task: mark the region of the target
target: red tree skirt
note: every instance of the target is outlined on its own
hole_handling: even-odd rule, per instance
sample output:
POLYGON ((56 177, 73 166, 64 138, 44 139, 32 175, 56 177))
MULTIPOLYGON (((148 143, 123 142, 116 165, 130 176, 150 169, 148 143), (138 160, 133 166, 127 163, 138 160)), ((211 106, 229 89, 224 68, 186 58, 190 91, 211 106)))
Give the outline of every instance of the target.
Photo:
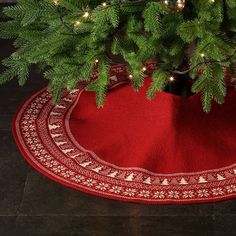
POLYGON ((146 81, 145 85, 139 93, 135 93, 129 84, 116 84, 108 94, 105 107, 101 109, 96 109, 94 93, 84 92, 82 88, 71 92, 65 92, 59 105, 51 104, 51 94, 45 89, 40 91, 27 100, 16 115, 13 125, 14 137, 23 155, 32 166, 50 178, 67 186, 96 195, 119 200, 151 204, 211 202, 236 197, 236 93, 230 90, 226 99, 226 103, 221 106, 214 104, 212 112, 208 114, 203 113, 199 94, 186 100, 168 93, 159 93, 152 102, 145 98, 150 81, 146 81))

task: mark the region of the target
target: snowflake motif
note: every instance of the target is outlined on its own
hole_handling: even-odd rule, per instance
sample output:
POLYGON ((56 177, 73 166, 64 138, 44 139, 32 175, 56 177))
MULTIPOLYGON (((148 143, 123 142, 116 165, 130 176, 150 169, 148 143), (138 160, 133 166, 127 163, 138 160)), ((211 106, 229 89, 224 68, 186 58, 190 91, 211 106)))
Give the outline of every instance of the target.
POLYGON ((217 188, 212 189, 212 193, 214 196, 223 195, 224 193, 223 189, 219 187, 217 188))
POLYGON ((94 186, 97 182, 94 180, 90 178, 91 179, 87 179, 83 184, 89 187, 90 187, 94 186))
POLYGON ((45 165, 46 167, 51 168, 54 166, 51 162, 46 162, 45 165))
POLYGON ((77 183, 78 183, 82 182, 85 178, 84 177, 80 175, 75 175, 77 176, 74 176, 70 179, 76 182, 77 183))
POLYGON ((36 114, 37 112, 34 107, 30 106, 32 107, 28 108, 28 111, 27 109, 26 114, 36 114))
POLYGON ((150 197, 150 191, 145 190, 141 190, 139 194, 138 195, 138 196, 148 198, 150 197))
POLYGON ((42 104, 38 104, 36 108, 40 110, 41 110, 44 105, 42 104))
POLYGON ((204 197, 208 197, 209 195, 209 194, 208 190, 204 189, 200 190, 197 191, 198 197, 202 197, 200 198, 204 197))
POLYGON ((72 176, 73 174, 74 176, 74 172, 70 170, 66 170, 68 171, 61 172, 61 175, 66 178, 68 178, 72 176))
POLYGON ((106 191, 108 189, 109 185, 105 183, 98 183, 100 184, 96 186, 96 188, 102 190, 102 191, 106 191))
POLYGON ((54 160, 46 160, 48 161, 44 164, 48 167, 51 168, 54 166, 58 165, 58 162, 54 160))
POLYGON ((28 138, 25 140, 27 144, 33 144, 34 143, 32 138, 28 138))
POLYGON ((31 132, 30 135, 31 133, 31 137, 35 138, 39 136, 38 135, 36 132, 31 132))
POLYGON ((39 144, 35 144, 31 146, 31 150, 40 150, 44 147, 42 145, 38 143, 39 144))
POLYGON ((38 157, 42 155, 41 150, 34 150, 33 152, 36 157, 38 157))
POLYGON ((34 124, 32 123, 35 122, 36 118, 37 120, 38 114, 27 114, 25 115, 24 115, 23 119, 26 120, 28 120, 28 124, 30 121, 34 121, 30 123, 34 124))
POLYGON ((49 161, 54 159, 49 155, 45 153, 46 154, 42 154, 40 151, 36 151, 41 154, 37 157, 39 160, 40 160, 44 158, 45 158, 49 161))
POLYGON ((164 191, 155 191, 153 197, 153 198, 157 198, 162 199, 166 196, 165 195, 164 191))
POLYGON ((41 155, 43 156, 39 156, 38 158, 41 162, 45 162, 49 161, 49 157, 48 159, 47 155, 41 155))
POLYGON ((136 194, 136 190, 131 188, 127 188, 124 193, 124 195, 133 196, 136 194))
POLYGON ((37 118, 38 114, 26 114, 23 116, 23 120, 27 121, 26 120, 28 121, 28 124, 32 123, 33 124, 37 118))
POLYGON ((22 125, 22 130, 25 131, 34 131, 35 130, 35 126, 33 125, 24 125, 23 127, 22 125))
POLYGON ((232 193, 236 192, 236 185, 229 185, 231 186, 227 186, 226 189, 228 193, 232 193))
POLYGON ((29 106, 33 109, 37 108, 37 104, 35 103, 33 103, 29 106))
POLYGON ((112 187, 109 191, 113 193, 118 194, 121 192, 122 188, 123 187, 117 186, 112 186, 112 187))
MULTIPOLYGON (((44 103, 47 102, 47 98, 42 98, 43 96, 42 97, 37 97, 34 102, 37 106, 38 104, 42 103, 42 104, 44 103)), ((45 96, 45 95, 44 95, 45 96)))
POLYGON ((31 120, 26 120, 21 122, 21 127, 27 126, 30 125, 34 125, 35 121, 31 120))
POLYGON ((177 191, 169 191, 168 193, 168 197, 174 199, 179 199, 179 192, 177 191))
POLYGON ((40 154, 41 155, 45 155, 47 152, 43 149, 39 149, 38 151, 40 154))
POLYGON ((192 190, 188 191, 184 191, 183 194, 183 198, 193 198, 194 196, 194 191, 190 191, 192 190))
POLYGON ((25 138, 27 138, 31 137, 31 133, 27 132, 25 132, 24 135, 25 138))
POLYGON ((41 103, 45 103, 49 100, 47 98, 41 98, 41 103))
POLYGON ((65 169, 65 167, 61 165, 57 166, 56 166, 51 169, 56 173, 60 173, 64 171, 65 169))
POLYGON ((31 138, 29 137, 33 138, 37 137, 37 133, 34 131, 28 132, 28 129, 27 132, 23 132, 24 137, 27 138, 31 138))
POLYGON ((27 114, 24 114, 23 119, 25 120, 29 120, 31 118, 29 114, 25 115, 27 114))

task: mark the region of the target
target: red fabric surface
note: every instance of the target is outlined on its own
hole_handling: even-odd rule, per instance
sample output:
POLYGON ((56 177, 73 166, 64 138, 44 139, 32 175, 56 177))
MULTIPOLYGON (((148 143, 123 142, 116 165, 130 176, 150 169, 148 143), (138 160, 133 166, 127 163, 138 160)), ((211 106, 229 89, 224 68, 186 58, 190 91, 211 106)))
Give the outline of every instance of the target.
POLYGON ((70 123, 71 132, 77 141, 85 148, 92 151, 103 160, 121 167, 139 167, 157 173, 170 174, 174 173, 193 172, 215 169, 231 165, 235 163, 236 146, 236 124, 235 120, 236 110, 236 93, 229 89, 225 104, 221 106, 214 104, 212 111, 208 114, 203 113, 200 95, 193 96, 186 100, 177 96, 163 92, 158 94, 152 101, 146 100, 146 92, 150 84, 150 80, 146 80, 145 85, 138 93, 134 92, 130 85, 121 85, 115 88, 108 93, 105 105, 103 109, 97 109, 95 102, 94 94, 86 92, 82 94, 78 103, 71 114, 70 123))
MULTIPOLYGON (((199 94, 186 100, 174 95, 166 93, 159 93, 153 101, 148 101, 145 95, 151 80, 147 79, 144 86, 139 93, 135 93, 130 85, 113 83, 113 89, 108 93, 106 105, 103 109, 98 110, 95 104, 94 93, 84 92, 83 86, 71 92, 65 91, 59 105, 51 102, 52 96, 45 88, 32 95, 18 110, 13 121, 13 134, 17 144, 24 158, 36 169, 49 178, 64 185, 90 194, 118 200, 152 204, 184 204, 219 201, 236 197, 236 138, 235 109, 236 94, 233 89, 229 89, 225 104, 221 106, 215 104, 210 114, 203 113, 199 94)), ((116 75, 122 70, 119 66, 113 68, 116 75)))

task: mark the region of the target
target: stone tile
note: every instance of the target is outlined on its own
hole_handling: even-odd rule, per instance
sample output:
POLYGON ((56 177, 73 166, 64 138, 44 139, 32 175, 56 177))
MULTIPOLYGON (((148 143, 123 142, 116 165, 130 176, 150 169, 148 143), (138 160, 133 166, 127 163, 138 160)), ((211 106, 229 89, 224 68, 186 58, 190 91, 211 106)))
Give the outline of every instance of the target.
POLYGON ((214 236, 231 236, 236 235, 236 216, 214 216, 214 220, 213 224, 214 228, 214 236))
POLYGON ((120 236, 124 235, 131 236, 155 235, 168 236, 208 236, 213 235, 212 218, 208 217, 195 217, 191 218, 187 217, 117 217, 94 217, 64 216, 47 217, 43 216, 35 217, 21 216, 17 218, 16 225, 17 232, 21 235, 28 236, 69 236, 75 235, 82 236, 120 236))
POLYGON ((0 181, 1 185, 0 192, 0 216, 7 215, 16 215, 20 207, 23 195, 25 183, 29 167, 26 163, 21 156, 19 152, 4 152, 0 151, 0 181))
POLYGON ((3 236, 17 236, 17 234, 15 226, 16 216, 0 216, 0 235, 3 236))
POLYGON ((0 130, 0 152, 9 152, 9 150, 12 152, 17 152, 18 150, 17 146, 16 145, 14 140, 13 139, 12 132, 10 131, 4 130, 0 130))
POLYGON ((142 204, 138 206, 138 215, 143 216, 192 216, 208 216, 212 215, 213 211, 213 204, 201 204, 181 205, 153 205, 151 206, 143 205, 142 204))
POLYGON ((236 216, 236 200, 229 200, 221 202, 220 202, 214 205, 214 214, 217 215, 226 215, 224 216, 229 215, 236 216))
POLYGON ((185 215, 191 216, 212 215, 212 204, 199 205, 201 204, 193 205, 185 205, 181 206, 171 205, 163 206, 165 205, 148 205, 128 203, 106 199, 86 194, 63 186, 48 179, 41 174, 34 171, 30 171, 20 212, 21 215, 68 215, 91 216, 172 216, 185 215))
POLYGON ((0 130, 3 131, 7 131, 11 132, 11 128, 12 120, 12 118, 13 120, 12 115, 2 115, 1 113, 0 120, 0 130))

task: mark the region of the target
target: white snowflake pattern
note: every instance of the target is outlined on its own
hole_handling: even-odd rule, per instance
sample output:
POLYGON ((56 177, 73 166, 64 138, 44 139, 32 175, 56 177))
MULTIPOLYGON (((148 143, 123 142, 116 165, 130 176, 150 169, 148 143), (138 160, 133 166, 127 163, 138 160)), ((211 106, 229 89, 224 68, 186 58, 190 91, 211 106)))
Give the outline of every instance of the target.
POLYGON ((35 131, 35 126, 32 124, 28 125, 23 125, 22 128, 23 131, 35 131))
POLYGON ((45 149, 40 149, 37 151, 41 154, 39 155, 45 155, 47 153, 45 149))
MULTIPOLYGON (((46 162, 51 160, 52 159, 47 156, 49 155, 40 155, 39 157, 38 155, 38 159, 42 162, 46 162)), ((40 154, 40 153, 39 152, 39 154, 40 154)))
POLYGON ((204 197, 208 197, 210 195, 208 191, 209 190, 203 189, 197 191, 198 197, 203 198, 204 197))
POLYGON ((27 138, 26 141, 26 143, 30 145, 34 143, 35 140, 32 138, 27 138))
POLYGON ((27 111, 26 114, 37 114, 38 111, 34 109, 36 108, 31 106, 27 111))
POLYGON ((27 132, 29 131, 23 133, 23 134, 25 138, 36 138, 38 136, 36 132, 35 131, 27 132))
POLYGON ((65 167, 61 165, 59 165, 52 168, 52 170, 56 173, 60 173, 65 170, 65 167))
POLYGON ((136 194, 136 189, 131 188, 127 188, 124 193, 124 195, 133 196, 136 194))
POLYGON ((86 180, 83 184, 89 187, 90 187, 94 186, 97 182, 94 180, 90 178, 86 180))
POLYGON ((150 191, 146 190, 141 190, 138 195, 138 196, 148 198, 150 197, 150 191))
POLYGON ((193 198, 194 196, 194 191, 190 190, 188 191, 184 191, 183 194, 183 198, 193 198))
POLYGON ((74 176, 70 179, 76 182, 77 183, 83 182, 82 181, 86 178, 80 175, 75 175, 77 176, 74 176))
POLYGON ((46 98, 42 98, 42 95, 41 97, 37 97, 34 102, 37 106, 38 104, 42 103, 42 104, 48 101, 48 99, 46 98))
POLYGON ((31 150, 40 150, 44 147, 39 143, 37 143, 31 146, 31 150))
POLYGON ((46 162, 45 165, 46 167, 51 168, 54 166, 51 162, 46 162))
POLYGON ((236 185, 228 185, 230 186, 226 186, 226 189, 228 193, 232 193, 236 192, 236 185))
POLYGON ((174 199, 179 199, 179 192, 177 191, 169 191, 168 193, 168 197, 174 199))
POLYGON ((121 192, 122 188, 123 187, 117 186, 112 186, 112 187, 109 191, 113 193, 118 194, 121 192))
POLYGON ((26 121, 30 119, 31 118, 29 114, 24 114, 23 119, 26 121))
POLYGON ((61 175, 66 178, 68 178, 72 176, 73 174, 74 176, 74 172, 70 170, 66 170, 66 171, 61 172, 61 175))
POLYGON ((22 121, 22 124, 25 125, 31 124, 35 122, 36 121, 30 120, 26 120, 22 121))
POLYGON ((163 191, 155 191, 153 195, 153 198, 157 198, 161 199, 165 198, 165 192, 163 191))
POLYGON ((44 164, 49 168, 53 168, 51 167, 58 165, 58 162, 54 160, 46 160, 48 161, 44 164))
POLYGON ((214 196, 223 195, 224 193, 223 189, 220 187, 212 189, 212 193, 214 196))
POLYGON ((39 150, 36 150, 34 151, 33 152, 36 157, 38 157, 40 156, 40 151, 39 150))
POLYGON ((24 135, 25 138, 27 138, 31 137, 31 133, 29 132, 25 132, 24 135))
POLYGON ((98 189, 103 190, 101 191, 106 191, 108 189, 109 185, 105 183, 100 183, 95 187, 98 189))

